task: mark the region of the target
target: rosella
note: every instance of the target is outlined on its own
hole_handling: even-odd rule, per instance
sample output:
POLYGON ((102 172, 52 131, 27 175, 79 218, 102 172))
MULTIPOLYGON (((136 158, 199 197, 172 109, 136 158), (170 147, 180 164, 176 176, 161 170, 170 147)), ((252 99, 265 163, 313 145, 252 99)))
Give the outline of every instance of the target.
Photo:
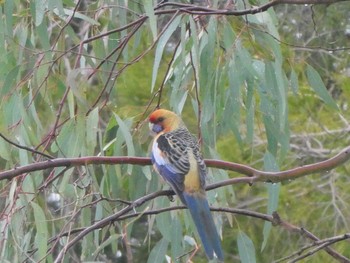
POLYGON ((222 251, 220 239, 212 216, 206 196, 205 185, 207 171, 197 140, 188 130, 179 116, 169 110, 158 109, 149 116, 150 128, 155 136, 152 147, 151 159, 156 170, 172 188, 179 197, 183 204, 187 206, 197 229, 200 238, 207 256, 210 260, 214 258, 214 253, 219 260, 223 261, 224 256, 222 251))

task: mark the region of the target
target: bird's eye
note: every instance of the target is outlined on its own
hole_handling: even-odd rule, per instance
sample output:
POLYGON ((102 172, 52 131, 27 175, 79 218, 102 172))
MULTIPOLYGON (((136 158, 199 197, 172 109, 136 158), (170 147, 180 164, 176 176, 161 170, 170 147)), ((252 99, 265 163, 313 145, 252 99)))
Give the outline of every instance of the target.
POLYGON ((158 122, 160 122, 164 121, 164 117, 159 117, 158 120, 158 122))

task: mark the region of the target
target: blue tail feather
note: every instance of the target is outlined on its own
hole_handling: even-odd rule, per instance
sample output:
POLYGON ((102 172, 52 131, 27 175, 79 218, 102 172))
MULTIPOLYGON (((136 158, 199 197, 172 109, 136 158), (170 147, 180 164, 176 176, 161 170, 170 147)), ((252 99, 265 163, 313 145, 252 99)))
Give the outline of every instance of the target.
POLYGON ((214 223, 213 217, 212 217, 207 199, 199 194, 195 194, 191 195, 184 192, 183 196, 186 201, 186 204, 189 209, 194 222, 203 245, 205 251, 209 259, 213 259, 214 253, 221 262, 224 258, 221 246, 221 242, 214 223))

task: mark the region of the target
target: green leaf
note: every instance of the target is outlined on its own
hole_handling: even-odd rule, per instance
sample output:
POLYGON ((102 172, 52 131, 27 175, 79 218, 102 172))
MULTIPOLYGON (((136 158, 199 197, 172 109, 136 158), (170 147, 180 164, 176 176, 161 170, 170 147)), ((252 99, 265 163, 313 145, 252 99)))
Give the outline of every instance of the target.
POLYGON ((246 80, 247 90, 246 101, 245 103, 247 111, 246 122, 247 131, 246 134, 246 142, 250 144, 251 143, 253 142, 254 130, 255 107, 254 92, 254 81, 250 80, 246 80))
POLYGON ((34 218, 36 229, 36 233, 34 242, 35 246, 38 250, 36 258, 36 262, 37 261, 44 258, 47 252, 47 240, 48 236, 47 221, 44 213, 41 207, 37 204, 31 201, 31 205, 33 209, 34 218))
POLYGON ((49 10, 57 12, 58 10, 58 14, 62 15, 64 14, 64 10, 62 1, 60 0, 48 0, 48 8, 49 10))
POLYGON ((237 40, 236 45, 237 46, 235 50, 236 54, 237 58, 236 56, 237 61, 235 62, 238 66, 239 72, 240 72, 244 73, 245 75, 249 73, 252 76, 257 76, 258 74, 253 66, 253 62, 251 56, 251 54, 243 47, 241 42, 237 40), (244 70, 246 70, 246 72, 242 72, 244 70))
POLYGON ((148 180, 150 181, 152 177, 152 174, 151 170, 149 166, 142 166, 142 171, 145 176, 147 179, 148 180))
MULTIPOLYGON (((286 84, 284 80, 285 73, 284 72, 282 68, 282 64, 280 64, 277 60, 273 65, 273 67, 275 72, 276 84, 276 90, 279 91, 275 93, 275 97, 278 102, 279 125, 279 130, 280 132, 283 130, 287 123, 288 119, 288 109, 286 84)), ((280 136, 281 136, 285 135, 280 133, 280 136)))
POLYGON ((13 30, 14 24, 13 26, 13 21, 15 17, 14 14, 15 13, 14 9, 15 5, 14 6, 15 1, 5 1, 4 6, 4 13, 6 17, 6 23, 5 23, 7 27, 7 32, 8 36, 12 36, 13 30))
MULTIPOLYGON (((42 130, 43 128, 42 124, 38 115, 39 111, 37 110, 36 105, 35 103, 31 103, 29 106, 29 109, 33 119, 36 125, 38 130, 42 130)), ((29 95, 30 101, 32 101, 34 100, 33 95, 33 90, 31 85, 29 85, 29 95)), ((33 135, 36 137, 37 135, 38 134, 33 135)))
POLYGON ((47 6, 47 1, 45 0, 36 0, 35 3, 35 26, 39 26, 42 22, 45 15, 45 13, 47 6))
POLYGON ((4 140, 2 139, 4 138, 0 138, 0 157, 7 161, 11 163, 11 156, 10 152, 11 152, 10 148, 10 144, 9 144, 4 140))
MULTIPOLYGON (((195 78, 197 78, 197 85, 200 85, 200 82, 198 78, 198 74, 200 70, 199 48, 198 34, 197 31, 197 25, 192 16, 189 16, 189 20, 191 32, 191 39, 192 43, 191 48, 192 59, 193 65, 196 71, 196 75, 195 78)), ((200 88, 199 86, 198 89, 200 88)))
POLYGON ((74 119, 69 120, 63 127, 59 134, 55 143, 51 145, 51 150, 55 152, 58 151, 60 156, 68 157, 74 157, 78 156, 83 149, 85 152, 85 148, 83 144, 84 136, 80 136, 80 134, 84 134, 85 130, 83 123, 80 119, 83 117, 79 116, 78 121, 79 122, 75 122, 74 119))
MULTIPOLYGON (((121 25, 125 25, 129 23, 128 21, 129 9, 128 5, 128 1, 121 1, 119 0, 117 4, 121 6, 117 9, 113 9, 112 14, 115 12, 116 14, 114 15, 118 17, 118 23, 121 25)), ((122 52, 123 52, 123 58, 126 62, 127 61, 129 60, 128 55, 129 57, 129 46, 131 45, 125 45, 122 52)), ((123 30, 119 32, 120 36, 121 39, 126 38, 128 34, 128 32, 127 30, 123 30)), ((153 1, 146 0, 144 3, 152 2, 153 1)), ((149 18, 149 22, 152 21, 153 23, 153 19, 149 18)), ((151 7, 151 11, 153 11, 153 7, 151 7)), ((155 19, 155 17, 153 13, 153 18, 155 19)), ((156 31, 154 32, 157 32, 157 28, 155 29, 156 31)), ((155 20, 155 26, 156 24, 157 26, 156 22, 155 20)), ((138 30, 138 32, 140 31, 142 30, 138 30)), ((152 29, 152 33, 153 35, 153 31, 152 29)))
POLYGON ((151 0, 146 0, 142 3, 144 3, 144 6, 146 14, 148 17, 151 30, 153 37, 154 42, 157 38, 157 20, 154 11, 153 2, 155 1, 151 0))
MULTIPOLYGON (((75 105, 74 92, 74 88, 72 88, 68 91, 67 100, 67 102, 69 111, 69 115, 70 119, 74 119, 75 113, 75 105)), ((69 83, 67 84, 71 86, 72 87, 74 87, 69 83)))
POLYGON ((19 65, 22 64, 24 47, 25 47, 28 35, 28 28, 26 24, 20 23, 16 31, 16 35, 18 39, 19 43, 18 57, 17 62, 19 65))
MULTIPOLYGON (((166 213, 160 213, 160 214, 156 216, 156 225, 159 230, 164 238, 165 238, 169 241, 171 241, 171 230, 169 227, 169 222, 171 222, 171 217, 169 212, 164 212, 166 213)), ((157 207, 161 208, 168 207, 170 206, 169 199, 167 198, 163 198, 156 201, 157 207)))
POLYGON ((178 113, 182 112, 184 106, 188 95, 188 90, 187 90, 181 94, 178 95, 182 95, 181 98, 176 105, 176 107, 174 104, 174 108, 176 109, 176 112, 180 112, 178 113))
MULTIPOLYGON (((26 130, 24 126, 21 126, 20 128, 20 132, 17 136, 17 139, 20 145, 26 146, 26 142, 28 137, 26 130)), ((19 153, 19 157, 20 163, 21 165, 25 165, 29 163, 28 151, 20 150, 19 153)))
POLYGON ((292 90, 295 95, 298 93, 299 87, 298 81, 298 77, 294 69, 291 70, 290 79, 290 85, 292 90))
MULTIPOLYGON (((3 50, 4 50, 5 44, 5 23, 4 19, 1 19, 0 22, 0 49, 3 50)), ((1 6, 0 7, 0 16, 3 17, 4 17, 3 10, 1 6)))
POLYGON ((89 155, 93 155, 96 146, 97 138, 97 134, 99 127, 98 128, 99 116, 99 108, 97 107, 91 111, 88 116, 86 120, 86 143, 88 154, 89 155))
MULTIPOLYGON (((74 12, 74 18, 78 18, 87 22, 91 24, 91 25, 95 25, 98 26, 99 24, 97 21, 79 12, 74 12)), ((54 9, 53 12, 63 20, 66 21, 67 17, 71 17, 69 16, 73 15, 73 10, 71 10, 64 8, 64 15, 62 15, 62 14, 58 9, 54 9)))
MULTIPOLYGON (((135 156, 135 151, 131 133, 130 134, 130 129, 122 119, 116 114, 114 114, 115 117, 119 125, 119 130, 120 130, 122 134, 124 139, 127 146, 127 155, 130 156, 135 156)), ((128 173, 131 174, 133 165, 128 165, 128 173)))
POLYGON ((20 66, 15 66, 15 67, 11 69, 8 73, 6 77, 0 93, 1 98, 2 97, 8 93, 13 87, 16 82, 17 77, 19 72, 20 66))
POLYGON ((262 12, 252 15, 248 15, 248 21, 250 21, 250 22, 262 25, 267 28, 267 30, 274 38, 279 39, 280 39, 279 35, 278 30, 275 24, 276 24, 274 20, 275 19, 275 15, 274 12, 270 11, 267 12, 262 12))
MULTIPOLYGON (((84 258, 89 258, 95 251, 96 247, 96 243, 94 242, 93 235, 87 235, 82 239, 81 246, 81 257, 84 258)), ((82 226, 87 226, 91 223, 91 219, 92 211, 91 209, 83 209, 81 213, 80 221, 82 226)), ((77 190, 77 194, 78 193, 81 191, 77 190)), ((86 197, 85 195, 84 200, 86 197)))
POLYGON ((113 243, 118 243, 118 239, 122 238, 120 234, 114 234, 110 236, 96 248, 95 252, 92 253, 93 257, 97 257, 102 250, 106 247, 113 243))
MULTIPOLYGON (((40 43, 43 47, 44 50, 49 50, 50 48, 50 41, 48 31, 47 32, 48 25, 46 20, 45 17, 44 18, 40 24, 41 25, 38 25, 36 29, 37 31, 37 35, 40 41, 40 43)), ((46 57, 50 57, 51 55, 52 54, 48 51, 46 51, 45 54, 46 57)), ((46 71, 45 73, 47 73, 46 71)))
POLYGON ((159 39, 155 54, 152 77, 151 92, 153 92, 158 73, 158 71, 160 63, 164 50, 166 44, 173 33, 178 27, 181 20, 181 16, 177 16, 171 23, 159 39))
POLYGON ((307 69, 306 69, 308 81, 310 85, 318 96, 329 106, 334 109, 338 110, 338 107, 336 103, 331 96, 327 90, 320 76, 316 70, 311 66, 307 64, 307 69))
POLYGON ((244 232, 240 231, 238 235, 237 241, 239 254, 241 262, 244 263, 254 263, 256 262, 255 249, 254 245, 252 241, 244 232))
POLYGON ((171 222, 171 228, 170 233, 171 231, 171 246, 172 258, 175 259, 179 257, 179 256, 183 254, 182 243, 183 238, 182 229, 182 225, 180 221, 179 221, 177 217, 174 217, 171 222))
POLYGON ((226 23, 225 22, 223 32, 224 30, 223 39, 223 45, 227 53, 232 51, 230 50, 234 48, 234 41, 236 41, 236 35, 230 23, 226 23))
POLYGON ((160 263, 165 262, 165 257, 167 250, 167 249, 169 242, 164 238, 162 238, 154 247, 151 251, 149 257, 147 261, 147 263, 156 263, 154 262, 160 263))
MULTIPOLYGON (((269 184, 267 185, 268 195, 268 202, 267 213, 271 215, 274 211, 277 211, 279 199, 279 195, 281 183, 276 183, 278 184, 272 183, 274 184, 269 184)), ((264 156, 264 170, 267 171, 275 171, 273 172, 279 171, 279 167, 278 166, 275 158, 270 152, 266 152, 264 156)), ((261 250, 263 250, 265 247, 272 227, 271 222, 265 222, 263 231, 263 235, 264 239, 263 241, 261 250)))

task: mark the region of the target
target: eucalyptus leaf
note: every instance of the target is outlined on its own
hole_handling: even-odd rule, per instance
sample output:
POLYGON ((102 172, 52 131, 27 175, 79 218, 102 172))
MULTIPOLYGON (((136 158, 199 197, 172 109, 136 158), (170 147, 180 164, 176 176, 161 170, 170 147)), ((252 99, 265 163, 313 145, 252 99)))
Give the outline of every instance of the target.
POLYGON ((35 3, 35 26, 39 26, 42 22, 45 15, 46 10, 47 6, 47 1, 43 0, 36 0, 35 3))
POLYGON ((151 92, 153 91, 156 81, 158 73, 158 71, 160 63, 166 44, 170 38, 171 36, 178 27, 180 23, 181 19, 181 16, 177 16, 170 24, 163 34, 162 35, 159 40, 156 48, 154 61, 152 77, 151 92))
POLYGON ((290 85, 292 90, 295 95, 298 93, 299 87, 298 81, 298 77, 294 69, 292 69, 290 75, 290 85))
MULTIPOLYGON (((124 138, 127 148, 127 152, 128 156, 135 156, 135 151, 132 136, 130 132, 130 127, 116 114, 114 114, 116 120, 117 120, 119 127, 120 130, 124 138)), ((128 165, 128 173, 131 174, 133 165, 128 165)))
MULTIPOLYGON (((274 211, 277 211, 279 200, 279 196, 281 185, 280 183, 272 183, 274 184, 269 184, 267 185, 268 193, 268 200, 267 213, 271 215, 274 211)), ((264 156, 264 169, 267 171, 275 171, 273 172, 279 171, 279 168, 275 158, 271 153, 267 152, 266 152, 264 156)), ((263 235, 264 238, 261 250, 263 250, 265 247, 267 243, 271 230, 271 222, 266 221, 264 224, 263 235)))
POLYGON ((256 262, 255 249, 254 245, 252 241, 244 232, 240 231, 237 238, 238 249, 240 260, 243 263, 254 263, 256 262))
POLYGON ((152 0, 144 0, 144 6, 146 14, 148 17, 151 30, 153 36, 153 40, 154 42, 157 38, 157 20, 154 12, 154 8, 153 5, 154 1, 152 0))
POLYGON ((320 76, 316 70, 310 65, 307 65, 306 71, 308 80, 310 85, 318 96, 330 107, 334 109, 338 110, 338 107, 336 103, 329 93, 320 76))
POLYGON ((153 263, 155 262, 160 263, 165 262, 166 257, 166 253, 169 243, 169 242, 166 238, 162 238, 153 248, 150 253, 148 258, 147 263, 153 263))
POLYGON ((47 250, 47 245, 48 231, 47 222, 43 209, 36 203, 31 201, 31 205, 33 209, 34 218, 36 230, 35 238, 34 242, 36 247, 38 250, 36 257, 37 260, 42 259, 46 256, 47 250))

